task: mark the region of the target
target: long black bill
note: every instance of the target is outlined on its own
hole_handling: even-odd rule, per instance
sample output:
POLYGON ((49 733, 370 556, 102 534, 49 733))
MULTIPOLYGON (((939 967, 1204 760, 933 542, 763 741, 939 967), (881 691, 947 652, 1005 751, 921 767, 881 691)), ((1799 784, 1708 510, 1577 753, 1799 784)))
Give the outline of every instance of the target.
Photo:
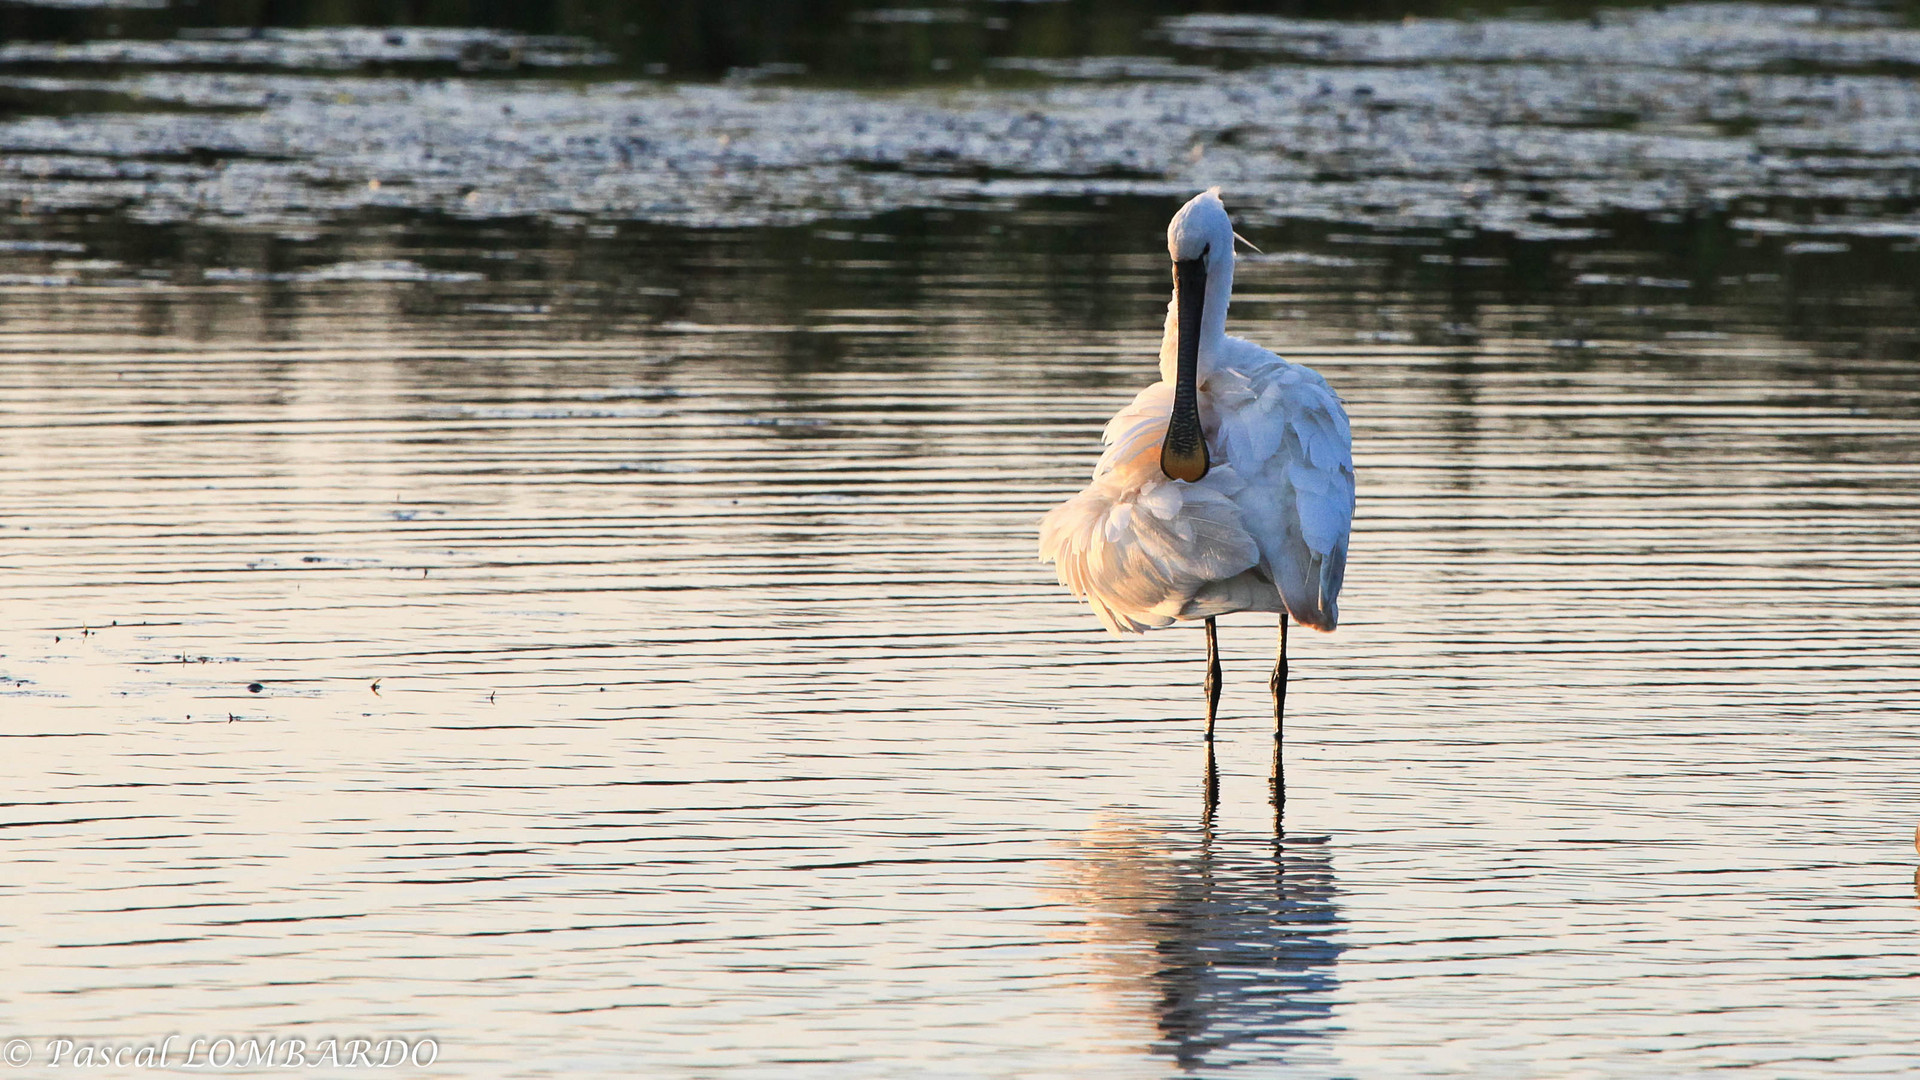
POLYGON ((1207 273, 1204 259, 1176 260, 1174 270, 1177 315, 1176 372, 1175 396, 1161 453, 1161 469, 1168 478, 1193 482, 1202 479, 1210 469, 1210 462, 1197 405, 1197 373, 1198 345, 1205 298, 1207 273))

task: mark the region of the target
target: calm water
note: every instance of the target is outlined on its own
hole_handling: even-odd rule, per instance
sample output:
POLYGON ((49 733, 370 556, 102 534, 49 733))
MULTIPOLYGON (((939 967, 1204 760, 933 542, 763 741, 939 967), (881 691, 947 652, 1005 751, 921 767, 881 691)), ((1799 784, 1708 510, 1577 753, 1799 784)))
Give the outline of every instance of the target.
MULTIPOLYGON (((1033 559, 1034 520, 1090 468, 1099 424, 1150 372, 1161 269, 1154 254, 1046 266, 998 257, 1002 231, 916 238, 822 239, 811 278, 769 261, 791 236, 681 234, 676 262, 738 278, 670 319, 585 341, 502 325, 436 337, 437 283, 309 283, 275 321, 244 322, 245 297, 180 295, 162 309, 218 333, 107 334, 125 296, 38 294, 5 327, 3 669, 7 736, 6 1010, 16 1032, 112 1038, 285 1031, 435 1034, 464 1076, 645 1068, 660 1075, 967 1075, 1161 1075, 1254 1063, 1302 1075, 1628 1075, 1766 1062, 1778 1074, 1893 1073, 1919 1063, 1907 1030, 1918 941, 1909 834, 1920 811, 1912 701, 1920 688, 1920 471, 1910 363, 1793 343, 1749 309, 1675 306, 1642 315, 1643 337, 1558 345, 1496 325, 1608 320, 1618 306, 1490 305, 1474 345, 1357 343, 1356 309, 1391 303, 1416 326, 1454 317, 1449 299, 1382 285, 1383 269, 1276 259, 1246 267, 1237 324, 1325 371, 1350 401, 1365 489, 1340 633, 1296 637, 1287 816, 1279 844, 1266 794, 1265 620, 1228 620, 1221 816, 1201 829, 1197 632, 1108 640, 1033 559), (1725 336, 1659 330, 1665 318, 1716 322, 1725 336)), ((1102 208, 996 220, 1034 244, 1084 232, 1102 208)))
POLYGON ((835 1077, 1433 1076, 1898 1075, 1920 1067, 1911 1027, 1920 936, 1912 828, 1920 818, 1920 409, 1910 200, 1890 192, 1749 194, 1633 210, 1599 204, 1555 227, 1291 216, 1257 200, 1232 328, 1323 371, 1351 410, 1362 489, 1340 632, 1295 635, 1284 820, 1267 801, 1266 617, 1225 619, 1220 811, 1203 825, 1198 631, 1111 640, 1033 558, 1038 516, 1085 481, 1105 418, 1151 377, 1167 277, 1160 234, 1183 177, 1140 190, 885 189, 868 212, 709 229, 659 215, 452 214, 427 206, 311 205, 248 219, 171 212, 165 184, 115 210, 95 177, 19 168, 0 242, 0 757, 9 876, 0 886, 1 1037, 134 1045, 177 1036, 436 1037, 442 1074, 835 1077))

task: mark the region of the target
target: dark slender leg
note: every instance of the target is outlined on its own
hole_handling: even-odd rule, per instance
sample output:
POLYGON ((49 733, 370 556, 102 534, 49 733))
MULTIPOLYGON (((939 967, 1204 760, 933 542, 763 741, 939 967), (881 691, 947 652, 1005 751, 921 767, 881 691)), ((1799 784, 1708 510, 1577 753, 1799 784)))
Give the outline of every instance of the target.
POLYGON ((1214 728, 1217 706, 1222 687, 1221 670, 1218 652, 1215 617, 1206 617, 1205 622, 1207 653, 1207 671, 1203 685, 1207 700, 1205 739, 1210 744, 1214 737, 1214 728))
POLYGON ((1284 802, 1285 794, 1283 751, 1283 718, 1288 669, 1286 651, 1288 615, 1284 612, 1280 615, 1276 664, 1270 683, 1274 701, 1275 726, 1274 731, 1273 800, 1277 810, 1284 802))

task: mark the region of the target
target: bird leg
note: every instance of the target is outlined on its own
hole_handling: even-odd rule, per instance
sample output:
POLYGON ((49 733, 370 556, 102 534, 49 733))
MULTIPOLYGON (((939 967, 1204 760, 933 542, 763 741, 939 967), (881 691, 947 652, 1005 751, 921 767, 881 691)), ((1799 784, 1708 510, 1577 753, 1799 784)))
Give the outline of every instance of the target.
POLYGON ((1222 687, 1221 667, 1219 659, 1215 618, 1210 616, 1205 619, 1205 627, 1207 650, 1207 671, 1203 685, 1207 700, 1205 739, 1210 744, 1214 738, 1214 726, 1218 703, 1222 687))
POLYGON ((1279 625, 1276 663, 1270 682, 1274 703, 1275 726, 1274 730, 1273 797, 1276 808, 1284 803, 1285 793, 1283 755, 1283 718, 1288 669, 1286 650, 1288 623, 1288 614, 1282 611, 1279 620, 1279 625))

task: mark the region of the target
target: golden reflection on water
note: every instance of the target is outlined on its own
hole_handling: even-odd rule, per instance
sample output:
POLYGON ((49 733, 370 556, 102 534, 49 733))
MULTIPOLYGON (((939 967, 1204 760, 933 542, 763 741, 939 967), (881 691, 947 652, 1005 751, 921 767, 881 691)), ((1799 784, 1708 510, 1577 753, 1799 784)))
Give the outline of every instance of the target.
POLYGON ((1086 913, 1083 942, 1107 1008, 1100 1013, 1122 1039, 1144 1043, 1185 1069, 1286 1062, 1328 1029, 1342 948, 1329 838, 1248 834, 1214 829, 1156 829, 1135 821, 1112 818, 1077 838, 1073 854, 1058 864, 1063 896, 1086 913))

